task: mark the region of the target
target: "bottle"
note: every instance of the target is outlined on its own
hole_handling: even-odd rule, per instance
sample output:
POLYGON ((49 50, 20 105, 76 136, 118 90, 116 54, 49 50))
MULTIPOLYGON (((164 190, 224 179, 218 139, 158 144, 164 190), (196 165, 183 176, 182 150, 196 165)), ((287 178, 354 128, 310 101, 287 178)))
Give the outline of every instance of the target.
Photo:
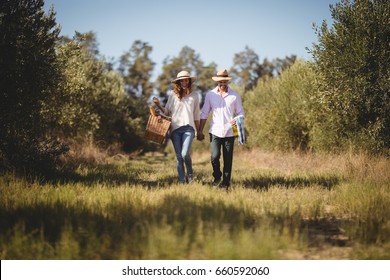
POLYGON ((154 107, 152 106, 149 107, 150 113, 151 115, 156 116, 157 115, 154 107))
POLYGON ((233 131, 233 133, 234 137, 238 137, 238 132, 237 125, 236 125, 232 127, 233 131))

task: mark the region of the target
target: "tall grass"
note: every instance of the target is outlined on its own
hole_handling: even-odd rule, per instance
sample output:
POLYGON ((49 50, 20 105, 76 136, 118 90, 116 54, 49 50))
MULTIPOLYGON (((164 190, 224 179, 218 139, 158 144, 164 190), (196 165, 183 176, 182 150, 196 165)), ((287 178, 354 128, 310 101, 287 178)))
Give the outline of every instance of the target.
POLYGON ((97 167, 80 166, 76 174, 61 180, 49 182, 38 180, 34 183, 18 179, 9 174, 0 177, 0 255, 2 259, 363 259, 389 258, 390 236, 390 176, 387 171, 390 166, 389 160, 384 158, 372 158, 366 155, 329 155, 268 153, 257 151, 247 151, 240 146, 236 148, 233 170, 233 188, 228 192, 210 187, 211 175, 209 153, 200 151, 192 156, 197 181, 190 185, 178 185, 174 157, 171 152, 165 157, 154 154, 130 160, 112 159, 97 167))

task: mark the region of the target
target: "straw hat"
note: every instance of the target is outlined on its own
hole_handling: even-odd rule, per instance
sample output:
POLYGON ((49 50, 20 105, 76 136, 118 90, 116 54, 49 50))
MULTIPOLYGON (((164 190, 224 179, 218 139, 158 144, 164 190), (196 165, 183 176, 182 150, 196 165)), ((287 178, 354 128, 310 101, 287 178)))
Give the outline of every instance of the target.
POLYGON ((172 79, 172 83, 176 83, 178 80, 185 79, 191 79, 191 83, 193 83, 196 79, 196 77, 192 77, 189 73, 190 72, 184 71, 182 71, 177 74, 177 78, 173 80, 172 79))
POLYGON ((225 80, 228 81, 232 79, 233 78, 228 76, 228 72, 225 68, 224 70, 220 70, 218 71, 216 76, 212 77, 213 80, 219 82, 217 81, 221 81, 225 80))

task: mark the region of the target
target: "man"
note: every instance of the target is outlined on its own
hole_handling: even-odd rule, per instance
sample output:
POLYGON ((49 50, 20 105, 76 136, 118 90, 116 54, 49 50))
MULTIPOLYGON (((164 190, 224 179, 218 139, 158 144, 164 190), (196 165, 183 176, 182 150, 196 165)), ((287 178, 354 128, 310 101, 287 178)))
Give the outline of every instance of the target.
POLYGON ((212 118, 209 131, 210 137, 211 162, 213 170, 213 186, 219 186, 228 189, 230 184, 232 169, 234 139, 233 129, 236 125, 235 117, 244 118, 244 111, 240 95, 228 87, 228 82, 233 78, 228 76, 228 70, 220 70, 212 79, 218 83, 217 87, 207 93, 200 117, 200 123, 197 138, 199 140, 203 140, 204 138, 203 130, 209 114, 210 112, 212 114, 212 118), (223 162, 223 172, 221 172, 220 163, 221 150, 222 148, 223 162))

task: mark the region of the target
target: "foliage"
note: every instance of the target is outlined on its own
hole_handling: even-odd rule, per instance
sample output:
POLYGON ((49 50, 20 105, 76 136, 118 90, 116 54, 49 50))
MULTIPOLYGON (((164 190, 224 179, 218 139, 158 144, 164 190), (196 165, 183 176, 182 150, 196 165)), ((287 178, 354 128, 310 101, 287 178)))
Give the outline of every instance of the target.
POLYGON ((52 134, 65 139, 78 137, 86 139, 91 137, 93 133, 99 126, 99 117, 94 110, 92 102, 92 94, 91 83, 88 84, 88 74, 92 76, 91 67, 88 70, 86 64, 90 66, 93 64, 89 52, 84 49, 75 41, 67 39, 68 43, 58 44, 57 48, 57 59, 62 71, 61 79, 56 90, 51 99, 44 102, 43 112, 46 117, 47 122, 47 129, 52 134))
MULTIPOLYGON (((99 57, 99 45, 96 33, 91 31, 85 33, 81 33, 75 30, 75 34, 73 40, 74 41, 78 42, 79 45, 89 53, 92 57, 97 58, 99 57)), ((66 41, 70 41, 69 38, 64 37, 62 38, 66 43, 66 41)))
POLYGON ((58 118, 52 118, 53 122, 52 129, 54 134, 63 136, 67 138, 79 138, 86 142, 93 141, 103 147, 107 147, 119 143, 128 151, 141 147, 141 130, 142 122, 140 116, 128 111, 133 107, 133 98, 125 94, 125 85, 121 74, 111 69, 110 65, 97 55, 98 50, 93 51, 90 46, 98 45, 89 33, 85 34, 77 33, 73 40, 66 39, 64 44, 58 46, 58 58, 61 63, 63 71, 63 80, 58 91, 58 95, 47 107, 48 115, 58 115, 58 118), (88 42, 83 42, 86 37, 88 42))
POLYGON ((313 116, 318 112, 316 108, 316 97, 318 90, 316 86, 316 75, 309 63, 302 61, 298 61, 290 68, 284 71, 279 77, 261 81, 255 89, 245 95, 244 106, 246 113, 245 125, 248 132, 248 141, 250 145, 256 146, 268 149, 287 150, 306 150, 312 148, 311 137, 311 130, 314 125, 315 119, 313 116))
MULTIPOLYGON (((151 60, 150 55, 153 49, 148 43, 137 40, 132 44, 132 48, 120 57, 118 70, 124 81, 125 90, 126 94, 123 105, 125 105, 126 113, 130 118, 131 125, 125 125, 124 129, 127 133, 122 133, 124 146, 125 151, 130 151, 148 146, 142 140, 143 129, 146 125, 149 110, 147 106, 148 101, 154 90, 154 85, 151 79, 155 63, 151 60)), ((118 123, 118 129, 120 124, 118 123)))
MULTIPOLYGON (((279 75, 285 70, 289 68, 295 62, 297 58, 296 55, 290 55, 292 56, 287 56, 284 58, 277 58, 272 61, 272 66, 273 64, 274 68, 272 72, 274 75, 275 77, 275 71, 277 75, 279 75)), ((267 65, 264 63, 263 63, 263 64, 267 65)))
POLYGON ((260 64, 259 57, 254 50, 246 46, 244 51, 241 52, 234 55, 233 65, 230 71, 231 75, 234 77, 234 81, 239 85, 243 87, 245 92, 250 90, 254 88, 257 84, 260 79, 266 79, 280 74, 295 62, 297 56, 285 57, 284 59, 278 58, 271 62, 266 59, 263 60, 263 63, 260 64))
POLYGON ((58 39, 59 29, 56 24, 54 11, 52 10, 46 15, 43 8, 44 4, 43 0, 24 0, 20 1, 1 1, 0 6, 0 129, 0 156, 1 164, 9 168, 29 173, 33 171, 40 172, 48 172, 54 168, 58 156, 66 152, 66 147, 57 142, 45 133, 46 120, 42 112, 42 106, 47 100, 52 99, 61 75, 56 58, 55 45, 58 39))
MULTIPOLYGON (((237 83, 241 83, 246 91, 252 89, 256 84, 258 80, 261 76, 261 69, 258 56, 253 50, 246 46, 245 51, 234 55, 233 63, 234 65, 230 71, 231 75, 240 79, 234 79, 240 81, 237 83)), ((272 72, 267 74, 272 75, 272 72)))
POLYGON ((195 52, 194 50, 187 46, 184 46, 177 57, 170 58, 166 58, 163 63, 162 73, 157 78, 156 84, 156 88, 159 94, 162 99, 167 99, 168 92, 171 88, 171 81, 176 78, 178 73, 183 70, 189 71, 192 76, 197 76, 196 87, 200 94, 205 95, 207 91, 215 87, 215 82, 213 82, 211 78, 216 72, 216 67, 215 62, 205 66, 203 61, 200 59, 200 55, 195 52))
POLYGON ((322 26, 315 28, 320 43, 313 45, 312 53, 319 70, 324 78, 321 98, 335 122, 333 126, 336 132, 333 136, 341 138, 343 143, 349 143, 355 148, 369 150, 373 152, 388 152, 390 148, 390 102, 389 98, 390 86, 390 2, 381 0, 360 0, 352 1, 344 0, 330 8, 334 22, 330 29, 324 20, 322 26))
MULTIPOLYGON (((76 31, 74 38, 59 38, 59 29, 55 21, 55 14, 52 8, 46 16, 43 9, 43 1, 24 0, 20 1, 2 1, 0 5, 0 166, 21 171, 48 170, 57 165, 59 157, 68 150, 64 143, 84 142, 101 148, 118 147, 127 152, 156 147, 144 142, 143 135, 148 115, 147 105, 155 90, 164 103, 171 86, 171 82, 180 70, 186 70, 198 78, 194 88, 201 96, 217 85, 211 78, 216 72, 216 63, 205 65, 199 53, 185 45, 176 57, 167 57, 163 63, 162 72, 154 83, 151 78, 155 63, 149 58, 153 48, 148 43, 136 40, 127 52, 120 57, 118 69, 114 69, 114 62, 108 62, 99 52, 97 36, 94 32, 81 33, 76 31)), ((243 95, 244 106, 247 114, 246 125, 250 147, 258 146, 270 149, 293 150, 335 150, 349 147, 387 153, 390 148, 389 56, 390 9, 388 1, 375 0, 360 0, 352 2, 345 0, 331 7, 334 24, 329 30, 325 21, 316 31, 320 41, 311 51, 315 60, 313 64, 302 62, 295 63, 296 56, 260 61, 254 50, 246 46, 244 51, 235 54, 230 72, 243 95)), ((203 149, 207 144, 201 143, 194 148, 203 149)))
POLYGON ((153 85, 150 80, 155 63, 151 60, 149 56, 152 51, 152 47, 147 43, 143 42, 139 40, 136 40, 131 47, 130 51, 124 53, 120 58, 120 64, 119 69, 122 74, 124 78, 126 87, 126 91, 129 95, 148 98, 152 93, 153 89, 153 85))

